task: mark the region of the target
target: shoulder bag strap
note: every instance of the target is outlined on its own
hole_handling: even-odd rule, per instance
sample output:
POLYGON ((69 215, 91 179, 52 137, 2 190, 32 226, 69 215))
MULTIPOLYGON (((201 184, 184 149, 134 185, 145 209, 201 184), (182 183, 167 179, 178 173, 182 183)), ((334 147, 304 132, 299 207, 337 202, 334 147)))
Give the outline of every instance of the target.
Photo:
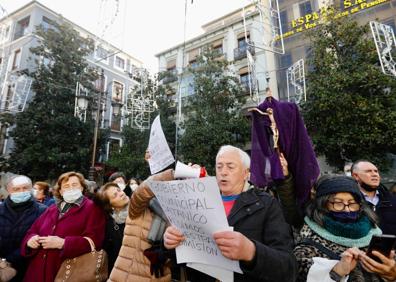
POLYGON ((95 249, 95 245, 92 239, 88 237, 84 237, 89 243, 91 248, 91 252, 93 252, 97 249, 95 249))
POLYGON ((311 245, 313 246, 320 251, 325 254, 331 259, 336 260, 340 260, 341 258, 339 255, 327 248, 320 244, 321 243, 316 242, 309 238, 304 238, 302 241, 297 244, 298 245, 311 245))

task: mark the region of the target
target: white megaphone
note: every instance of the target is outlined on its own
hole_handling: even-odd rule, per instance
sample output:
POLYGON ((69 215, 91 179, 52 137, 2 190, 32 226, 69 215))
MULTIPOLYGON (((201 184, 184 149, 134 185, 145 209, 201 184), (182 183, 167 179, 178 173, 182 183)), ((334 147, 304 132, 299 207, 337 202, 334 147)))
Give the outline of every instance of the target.
POLYGON ((177 161, 175 169, 174 176, 176 178, 196 178, 205 177, 207 173, 206 174, 206 169, 203 167, 192 167, 185 164, 181 162, 177 161))

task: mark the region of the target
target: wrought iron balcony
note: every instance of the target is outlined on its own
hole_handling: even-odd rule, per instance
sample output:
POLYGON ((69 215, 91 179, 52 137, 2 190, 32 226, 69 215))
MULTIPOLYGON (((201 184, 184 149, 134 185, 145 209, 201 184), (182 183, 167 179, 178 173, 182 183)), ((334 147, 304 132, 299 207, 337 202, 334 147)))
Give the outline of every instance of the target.
MULTIPOLYGON (((237 95, 238 97, 243 96, 251 95, 250 94, 250 89, 249 82, 247 81, 242 81, 241 84, 242 91, 237 95)), ((254 91, 254 85, 250 86, 252 87, 252 91, 254 91)))
POLYGON ((253 56, 255 54, 255 50, 254 46, 245 44, 247 45, 245 45, 234 49, 234 60, 240 60, 247 57, 247 52, 246 54, 247 49, 253 56))
POLYGON ((226 57, 226 53, 224 51, 223 53, 223 48, 217 48, 213 50, 213 54, 214 58, 219 59, 224 58, 226 57))
POLYGON ((177 81, 178 77, 177 76, 177 70, 175 69, 171 69, 173 70, 168 70, 164 72, 163 72, 162 76, 163 74, 162 82, 163 84, 167 84, 172 82, 177 81))

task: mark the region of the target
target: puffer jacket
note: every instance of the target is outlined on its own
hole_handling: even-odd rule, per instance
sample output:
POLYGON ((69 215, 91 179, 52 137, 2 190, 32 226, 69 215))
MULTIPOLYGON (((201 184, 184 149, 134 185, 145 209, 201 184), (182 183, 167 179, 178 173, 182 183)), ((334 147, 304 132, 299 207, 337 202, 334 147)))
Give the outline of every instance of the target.
MULTIPOLYGON (((147 237, 150 230, 153 214, 149 208, 149 202, 154 195, 148 186, 146 179, 135 191, 132 195, 131 201, 129 207, 129 213, 126 222, 123 240, 121 248, 113 269, 108 280, 111 282, 125 282, 129 281, 150 282, 166 282, 171 281, 171 273, 169 267, 164 267, 164 275, 158 279, 150 273, 150 261, 144 256, 143 251, 151 247, 151 244, 148 242, 147 237)), ((168 170, 152 176, 148 180, 163 181, 173 180, 173 170, 168 170)))

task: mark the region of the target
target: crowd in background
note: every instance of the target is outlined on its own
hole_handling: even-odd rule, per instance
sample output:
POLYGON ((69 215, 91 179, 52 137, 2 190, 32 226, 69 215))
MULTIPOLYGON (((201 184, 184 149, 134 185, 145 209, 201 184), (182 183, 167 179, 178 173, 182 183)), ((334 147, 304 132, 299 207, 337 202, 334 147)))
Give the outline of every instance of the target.
MULTIPOLYGON (((217 232, 212 236, 224 257, 238 261, 243 274, 234 273, 234 281, 396 281, 396 266, 394 249, 388 256, 375 251, 372 258, 365 253, 373 235, 389 234, 396 235, 396 184, 389 189, 381 185, 379 172, 376 166, 367 160, 361 160, 354 163, 345 175, 320 177, 312 189, 310 200, 303 207, 296 201, 294 182, 283 153, 279 157, 285 179, 262 189, 249 184, 250 157, 244 151, 232 146, 222 146, 216 157, 216 176, 229 224, 234 230, 217 232)), ((91 242, 97 250, 104 248, 108 257, 108 281, 205 281, 215 281, 215 279, 203 273, 176 263, 174 249, 185 240, 184 235, 174 226, 170 225, 147 182, 133 178, 127 179, 122 172, 114 172, 101 188, 78 172, 64 172, 52 187, 44 181, 32 182, 28 176, 14 175, 7 180, 8 196, 0 201, 0 256, 16 269, 16 274, 11 281, 54 281, 63 262, 91 251, 91 242)), ((148 178, 161 181, 173 180, 173 170, 169 169, 148 178)))

